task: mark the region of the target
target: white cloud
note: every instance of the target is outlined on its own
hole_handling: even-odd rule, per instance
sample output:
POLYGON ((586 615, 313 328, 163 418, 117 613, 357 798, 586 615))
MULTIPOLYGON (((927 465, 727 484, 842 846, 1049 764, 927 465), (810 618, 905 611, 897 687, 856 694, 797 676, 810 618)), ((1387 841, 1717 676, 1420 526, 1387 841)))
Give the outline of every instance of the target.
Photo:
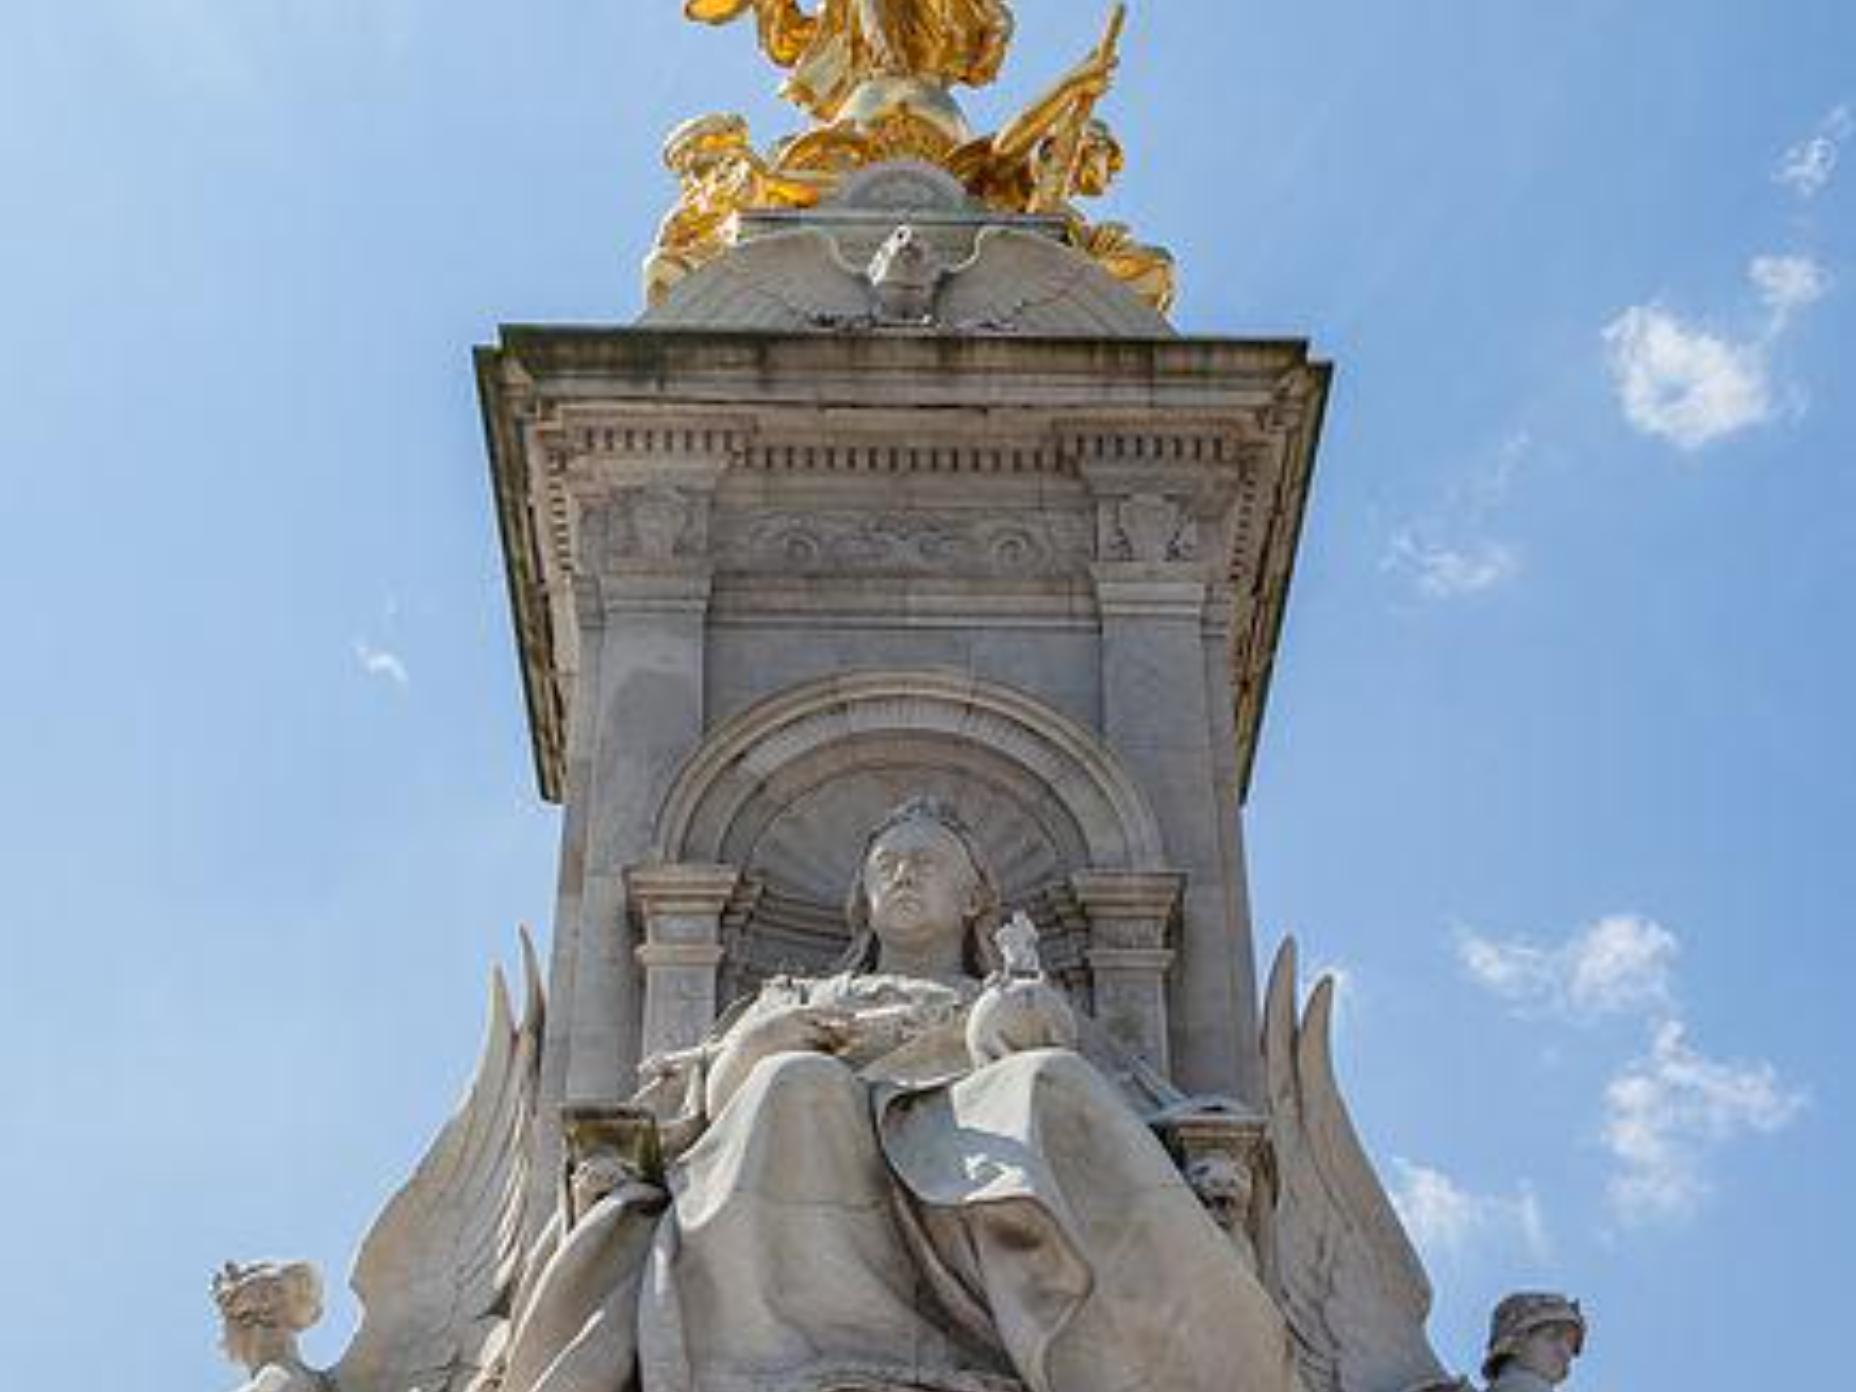
POLYGON ((1756 257, 1750 264, 1749 277, 1774 318, 1771 332, 1779 332, 1794 313, 1821 300, 1830 288, 1830 276, 1814 258, 1803 255, 1768 255, 1756 257))
POLYGON ((1508 1253, 1518 1248, 1533 1262, 1544 1262, 1550 1256, 1551 1244, 1542 1207, 1530 1186, 1523 1184, 1513 1196, 1485 1195, 1468 1191, 1444 1172, 1395 1157, 1390 1196, 1411 1238, 1429 1262, 1460 1259, 1479 1247, 1494 1246, 1508 1253))
MULTIPOLYGON (((1802 1093, 1784 1083, 1772 1063, 1725 1062, 1709 1057, 1691 1042, 1678 1007, 1675 974, 1682 946, 1674 933, 1652 920, 1637 915, 1611 915, 1554 945, 1459 935, 1458 955, 1471 978, 1528 1018, 1547 1016, 1583 1023, 1618 1017, 1639 1017, 1650 1031, 1647 1052, 1617 1068, 1603 1086, 1600 1137, 1614 1168, 1607 1186, 1612 1211, 1629 1224, 1688 1217, 1709 1191, 1708 1166, 1719 1148, 1746 1134, 1774 1134, 1789 1125, 1806 1102, 1802 1093)), ((1451 1210, 1441 1196, 1430 1194, 1433 1222, 1447 1222, 1451 1210)))
POLYGON ((1488 535, 1492 518, 1506 505, 1520 473, 1533 454, 1534 442, 1530 432, 1517 429, 1445 492, 1434 509, 1397 529, 1390 538, 1380 569, 1403 578, 1419 596, 1435 602, 1476 596, 1499 588, 1516 579, 1522 571, 1522 556, 1517 547, 1488 535))
POLYGON ((1676 936, 1657 922, 1637 915, 1620 914, 1603 917, 1558 945, 1546 946, 1523 940, 1498 941, 1465 932, 1458 937, 1459 959, 1473 980, 1498 997, 1533 1013, 1550 1013, 1581 1020, 1666 1010, 1673 1006, 1673 970, 1681 948, 1676 936))
POLYGON ((1742 343, 1691 324, 1656 304, 1629 307, 1603 330, 1609 368, 1627 420, 1640 432, 1669 440, 1683 450, 1692 450, 1766 421, 1772 414, 1772 393, 1761 343, 1742 343))
POLYGON ((1842 147, 1856 130, 1856 116, 1847 105, 1839 105, 1826 116, 1812 135, 1787 148, 1781 156, 1773 175, 1775 180, 1803 198, 1812 198, 1828 187, 1835 175, 1840 160, 1842 147))
POLYGON ((1609 1199, 1618 1216, 1631 1224, 1688 1217, 1709 1190, 1705 1164, 1716 1149, 1744 1134, 1774 1134, 1788 1127, 1805 1105, 1804 1094, 1784 1084, 1771 1063, 1722 1062, 1708 1057, 1690 1044, 1681 1022, 1669 1019, 1656 1028, 1648 1055, 1628 1063, 1605 1087, 1603 1140, 1618 1167, 1609 1185, 1609 1199))
POLYGON ((1495 589, 1516 577, 1521 569, 1519 554, 1505 543, 1484 539, 1468 541, 1460 545, 1446 545, 1424 539, 1414 529, 1406 528, 1394 534, 1382 568, 1407 575, 1419 593, 1429 599, 1444 600, 1465 597, 1495 589))
POLYGON ((356 640, 353 646, 355 656, 365 674, 386 680, 403 690, 409 688, 411 681, 409 669, 403 659, 397 654, 389 650, 375 647, 363 640, 356 640))
POLYGON ((1776 413, 1770 354, 1800 312, 1822 299, 1831 290, 1831 276, 1813 257, 1800 254, 1767 254, 1752 258, 1746 274, 1766 313, 1756 332, 1742 338, 1696 325, 1656 303, 1627 308, 1602 331, 1608 366, 1627 421, 1640 432, 1668 440, 1683 450, 1694 450, 1770 420, 1776 413))

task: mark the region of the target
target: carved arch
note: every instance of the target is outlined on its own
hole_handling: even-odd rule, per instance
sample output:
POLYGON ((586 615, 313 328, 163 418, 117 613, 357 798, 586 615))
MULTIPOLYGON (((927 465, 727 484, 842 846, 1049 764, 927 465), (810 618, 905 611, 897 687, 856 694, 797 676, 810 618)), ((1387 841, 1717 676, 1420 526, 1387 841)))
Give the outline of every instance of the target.
POLYGON ((806 683, 759 702, 714 729, 679 772, 658 818, 657 852, 665 862, 750 865, 767 850, 769 835, 811 806, 807 824, 820 822, 817 805, 831 787, 873 789, 934 776, 952 787, 924 788, 989 803, 1001 823, 1014 817, 1062 871, 1163 871, 1167 860, 1157 819, 1141 789, 1111 750, 1091 731, 1026 693, 958 671, 887 670, 849 674, 806 683))
POLYGON ((1096 734, 1027 693, 956 670, 883 670, 846 674, 798 685, 762 701, 714 728, 680 770, 660 810, 651 880, 674 889, 688 881, 722 891, 704 910, 701 951, 691 954, 674 893, 648 924, 647 1022, 681 1002, 703 1001, 680 1032, 647 1027, 647 1051, 690 1041, 713 1016, 715 1003, 739 999, 773 974, 823 972, 842 956, 847 939, 843 907, 869 828, 906 796, 943 796, 959 809, 1000 882, 1008 907, 1029 913, 1042 931, 1045 966, 1078 1002, 1165 1071, 1164 936, 1181 879, 1168 871, 1158 822, 1141 787, 1096 734))

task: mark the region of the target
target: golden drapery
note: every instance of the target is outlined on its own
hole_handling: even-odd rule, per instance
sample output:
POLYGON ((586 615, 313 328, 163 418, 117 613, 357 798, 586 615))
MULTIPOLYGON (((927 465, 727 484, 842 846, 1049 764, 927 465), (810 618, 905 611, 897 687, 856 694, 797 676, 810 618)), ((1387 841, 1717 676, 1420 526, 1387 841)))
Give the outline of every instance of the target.
POLYGON ((850 96, 863 84, 877 77, 909 77, 941 85, 984 85, 996 79, 1010 43, 1014 21, 1005 0, 822 0, 817 10, 808 14, 797 0, 689 0, 688 16, 706 23, 725 23, 754 8, 761 47, 776 64, 791 71, 782 93, 823 122, 834 120, 850 96))

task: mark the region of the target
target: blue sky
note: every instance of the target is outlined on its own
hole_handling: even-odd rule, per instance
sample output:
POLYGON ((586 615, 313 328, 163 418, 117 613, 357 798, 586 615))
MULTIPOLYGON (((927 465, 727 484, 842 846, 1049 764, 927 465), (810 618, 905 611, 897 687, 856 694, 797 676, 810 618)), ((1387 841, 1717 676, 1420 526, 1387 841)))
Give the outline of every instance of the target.
MULTIPOLYGON (((1360 1120, 1433 1265, 1440 1350, 1470 1366, 1488 1302, 1518 1281, 1583 1293, 1596 1321, 1579 1388, 1782 1384, 1818 1374, 1855 1231, 1843 984, 1853 975, 1856 411, 1845 388, 1856 337, 1856 13, 1844 0, 1388 1, 1289 6, 1136 0, 1113 118, 1131 153, 1111 209, 1181 257, 1187 331, 1308 337, 1340 367, 1250 818, 1263 951, 1285 930, 1343 977, 1342 1061, 1360 1120)), ((7 891, 0 1011, 21 1054, 0 1083, 0 1182, 14 1199, 0 1299, 0 1359, 20 1387, 120 1383, 85 1364, 107 1357, 153 1388, 226 1385, 204 1282, 227 1256, 305 1256, 337 1276, 458 1092, 475 1054, 486 966, 512 956, 514 923, 548 924, 556 818, 533 793, 467 354, 503 321, 624 322, 636 312, 635 268, 669 191, 655 151, 682 116, 743 105, 764 138, 788 128, 746 36, 682 25, 670 0, 503 6, 469 0, 10 0, 0 52, 0 173, 12 199, 0 263, 4 592, 13 600, 0 696, 0 866, 7 891)), ((1008 80, 970 105, 992 120, 1094 40, 1098 6, 1027 0, 1008 80)), ((337 1355, 354 1312, 339 1300, 311 1348, 337 1355)))

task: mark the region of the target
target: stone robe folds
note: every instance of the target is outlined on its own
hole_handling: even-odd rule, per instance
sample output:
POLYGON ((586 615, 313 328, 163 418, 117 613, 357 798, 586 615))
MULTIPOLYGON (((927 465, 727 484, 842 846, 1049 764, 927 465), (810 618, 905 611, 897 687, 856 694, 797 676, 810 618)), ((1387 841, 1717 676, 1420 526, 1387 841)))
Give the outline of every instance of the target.
POLYGON ((1037 1049, 972 1069, 964 1045, 965 997, 947 987, 892 977, 844 976, 813 982, 773 981, 747 1012, 801 1002, 850 1009, 869 1027, 843 1056, 785 1053, 761 1060, 695 1144, 669 1166, 670 1208, 659 1216, 648 1201, 619 1195, 597 1207, 557 1254, 516 1337, 507 1387, 525 1392, 873 1392, 877 1389, 1060 1392, 1285 1392, 1293 1386, 1290 1340, 1275 1308, 1116 1085, 1078 1052, 1037 1049), (563 1348, 546 1371, 535 1366, 536 1349, 563 1348))

